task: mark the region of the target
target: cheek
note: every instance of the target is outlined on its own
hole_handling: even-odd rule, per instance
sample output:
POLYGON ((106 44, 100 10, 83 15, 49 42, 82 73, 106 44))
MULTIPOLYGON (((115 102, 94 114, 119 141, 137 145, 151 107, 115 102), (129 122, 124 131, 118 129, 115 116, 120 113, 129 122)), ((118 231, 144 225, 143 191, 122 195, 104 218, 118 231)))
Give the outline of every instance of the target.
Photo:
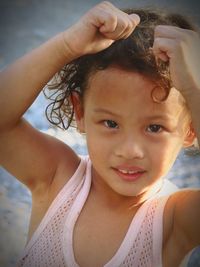
POLYGON ((156 166, 157 164, 157 168, 160 168, 161 173, 162 171, 167 172, 172 166, 177 157, 177 156, 180 151, 181 147, 181 143, 180 142, 170 143, 172 142, 167 142, 166 144, 161 147, 159 147, 161 148, 154 151, 156 152, 152 154, 152 165, 156 166))
POLYGON ((101 156, 103 156, 110 151, 113 150, 112 142, 109 142, 109 140, 101 137, 97 135, 93 135, 89 134, 87 136, 87 141, 88 151, 90 151, 97 154, 101 154, 101 156))
POLYGON ((105 140, 100 136, 96 133, 94 129, 90 129, 87 131, 86 138, 88 150, 89 153, 92 154, 97 155, 101 154, 104 155, 103 152, 106 147, 105 140))

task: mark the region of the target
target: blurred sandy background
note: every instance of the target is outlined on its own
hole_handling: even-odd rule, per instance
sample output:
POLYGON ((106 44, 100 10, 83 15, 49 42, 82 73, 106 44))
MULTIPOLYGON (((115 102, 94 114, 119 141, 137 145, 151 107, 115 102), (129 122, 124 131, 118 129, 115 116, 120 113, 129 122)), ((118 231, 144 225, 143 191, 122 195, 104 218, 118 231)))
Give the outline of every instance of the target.
MULTIPOLYGON (((0 0, 0 70, 14 60, 43 42, 58 32, 63 30, 74 22, 91 7, 100 2, 93 0, 88 1, 48 0, 0 0)), ((31 201, 30 194, 24 186, 2 168, 0 168, 0 266, 5 267, 15 266, 17 260, 25 244, 31 207, 31 201)), ((46 104, 42 93, 33 105, 27 112, 25 116, 34 126, 41 130, 57 136, 71 145, 78 153, 82 154, 86 153, 85 145, 79 134, 71 130, 67 133, 57 131, 51 128, 44 116, 44 107, 46 104)), ((188 154, 183 152, 177 160, 168 177, 181 187, 185 187, 189 186, 196 187, 200 187, 200 158, 198 155, 192 156, 188 156, 188 154)), ((191 16, 196 22, 200 24, 200 1, 191 1, 187 0, 181 1, 168 0, 152 1, 141 1, 132 0, 128 1, 110 1, 119 7, 144 6, 144 5, 153 6, 157 6, 175 11, 176 10, 184 14, 191 16)), ((189 266, 200 267, 200 261, 197 256, 193 256, 193 261, 189 262, 189 266)))

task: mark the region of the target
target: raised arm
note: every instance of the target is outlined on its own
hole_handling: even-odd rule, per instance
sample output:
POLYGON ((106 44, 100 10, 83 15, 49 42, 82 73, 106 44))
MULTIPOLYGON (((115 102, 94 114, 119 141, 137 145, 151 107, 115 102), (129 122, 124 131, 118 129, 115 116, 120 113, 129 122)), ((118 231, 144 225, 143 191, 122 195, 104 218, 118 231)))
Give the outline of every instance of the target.
POLYGON ((0 125, 0 163, 15 176, 28 186, 32 191, 36 188, 38 184, 49 185, 60 170, 64 170, 66 178, 70 176, 77 166, 79 160, 72 150, 62 143, 55 139, 39 132, 28 124, 22 117, 25 112, 33 102, 42 89, 55 73, 59 71, 65 64, 82 55, 89 53, 95 53, 111 45, 115 40, 128 37, 134 29, 139 20, 138 15, 133 15, 129 16, 116 8, 111 4, 107 2, 103 2, 92 9, 75 24, 69 29, 59 34, 31 52, 19 59, 0 73, 0 112, 1 116, 0 125))
POLYGON ((170 72, 173 85, 177 90, 179 90, 184 97, 186 101, 191 113, 193 126, 199 143, 200 145, 200 78, 200 54, 199 50, 200 46, 200 37, 199 33, 189 30, 182 29, 177 27, 169 26, 158 26, 155 30, 154 52, 156 56, 165 61, 168 60, 170 61, 170 72))
MULTIPOLYGON (((169 60, 170 66, 170 73, 174 87, 181 92, 185 99, 190 110, 192 119, 192 126, 191 131, 195 130, 195 133, 198 139, 198 143, 200 146, 200 50, 199 52, 200 44, 200 38, 199 33, 188 30, 186 30, 171 26, 158 26, 155 31, 154 51, 157 56, 164 61, 169 60)), ((169 246, 168 251, 174 251, 174 258, 179 258, 190 251, 193 248, 200 245, 200 229, 199 225, 200 217, 200 189, 195 190, 190 190, 180 191, 170 198, 169 204, 170 208, 173 212, 172 234, 168 241, 169 246)))

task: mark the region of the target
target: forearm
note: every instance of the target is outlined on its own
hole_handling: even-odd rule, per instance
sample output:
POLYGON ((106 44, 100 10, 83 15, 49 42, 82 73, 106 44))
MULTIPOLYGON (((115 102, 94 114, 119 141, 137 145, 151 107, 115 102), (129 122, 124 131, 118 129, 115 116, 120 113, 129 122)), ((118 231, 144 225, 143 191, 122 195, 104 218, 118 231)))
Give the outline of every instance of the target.
POLYGON ((57 72, 67 63, 68 63, 77 57, 87 54, 96 53, 108 47, 116 40, 126 38, 130 35, 139 22, 139 16, 134 14, 129 15, 120 11, 111 4, 107 2, 102 2, 87 13, 73 26, 63 33, 58 35, 46 43, 20 59, 10 66, 0 74, 0 114, 5 114, 1 116, 0 125, 0 131, 6 130, 13 127, 18 122, 20 118, 32 103, 42 89, 51 78, 57 72))
POLYGON ((0 122, 0 130, 2 131, 11 128, 18 122, 20 118, 33 102, 42 89, 53 76, 57 72, 62 68, 64 64, 73 60, 73 57, 64 41, 62 33, 56 36, 16 61, 0 73, 0 114, 2 114, 0 122))

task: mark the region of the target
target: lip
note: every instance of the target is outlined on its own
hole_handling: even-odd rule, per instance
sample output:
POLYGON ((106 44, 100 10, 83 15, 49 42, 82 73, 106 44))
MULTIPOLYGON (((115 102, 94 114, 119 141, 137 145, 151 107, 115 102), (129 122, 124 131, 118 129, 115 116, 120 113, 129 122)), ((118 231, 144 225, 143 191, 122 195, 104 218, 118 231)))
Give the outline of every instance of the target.
POLYGON ((132 182, 138 180, 146 171, 143 169, 139 167, 131 166, 132 167, 128 166, 120 166, 113 168, 114 170, 120 178, 126 181, 128 181, 132 182))

